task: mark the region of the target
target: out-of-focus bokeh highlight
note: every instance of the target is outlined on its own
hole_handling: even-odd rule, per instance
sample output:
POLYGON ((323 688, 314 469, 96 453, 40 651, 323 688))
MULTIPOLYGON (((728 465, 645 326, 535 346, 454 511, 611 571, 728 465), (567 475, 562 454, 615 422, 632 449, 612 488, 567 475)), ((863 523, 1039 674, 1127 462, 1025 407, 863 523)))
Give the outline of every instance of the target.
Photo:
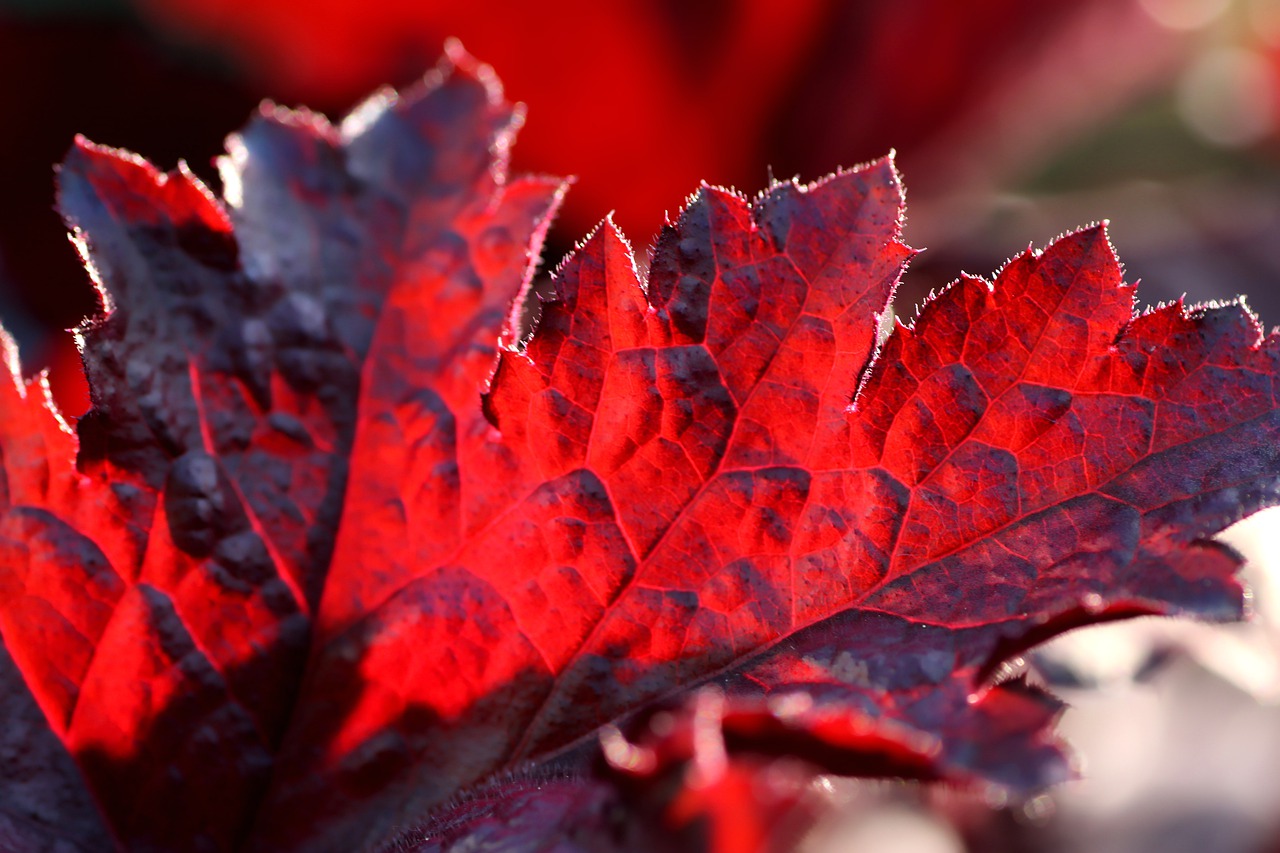
MULTIPOLYGON (((548 267, 609 210, 640 249, 701 179, 755 193, 773 176, 811 179, 896 149, 908 190, 907 240, 928 250, 914 262, 900 295, 899 315, 962 271, 989 274, 1018 250, 1104 217, 1131 279, 1142 279, 1144 301, 1226 299, 1243 292, 1268 327, 1280 323, 1280 0, 704 0, 583 0, 442 2, 431 0, 0 0, 0 316, 19 341, 27 370, 49 367, 57 399, 70 417, 88 406, 68 328, 97 308, 89 285, 53 209, 53 169, 77 134, 139 152, 168 169, 181 158, 216 189, 212 159, 262 98, 311 106, 338 117, 381 84, 405 85, 434 64, 448 36, 496 68, 511 97, 528 104, 528 121, 514 149, 514 170, 578 176, 548 247, 548 267)), ((907 786, 834 783, 823 795, 841 806, 810 842, 812 850, 987 851, 1280 851, 1280 614, 1275 595, 1276 515, 1265 515, 1248 530, 1259 619, 1227 630, 1149 622, 1069 637, 1038 657, 1038 667, 1075 705, 1063 728, 1089 759, 1085 780, 1032 803, 1004 804, 907 786)))

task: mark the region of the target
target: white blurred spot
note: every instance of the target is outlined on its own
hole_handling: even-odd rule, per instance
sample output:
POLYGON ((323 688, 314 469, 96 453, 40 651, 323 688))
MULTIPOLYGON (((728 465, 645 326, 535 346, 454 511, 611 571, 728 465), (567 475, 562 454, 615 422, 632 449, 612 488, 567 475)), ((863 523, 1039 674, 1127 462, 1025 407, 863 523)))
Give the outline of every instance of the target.
POLYGON ((1021 812, 1023 821, 1033 826, 1046 826, 1056 813, 1056 804, 1052 796, 1045 794, 1041 794, 1022 804, 1021 812))
POLYGON ((1254 52, 1237 48, 1224 48, 1207 53, 1186 72, 1178 88, 1178 110, 1191 129, 1210 143, 1226 147, 1237 147, 1257 142, 1272 132, 1276 124, 1275 79, 1265 58, 1254 52))
POLYGON ((882 853, 887 850, 896 853, 963 853, 963 842, 953 829, 933 815, 897 806, 888 806, 872 811, 864 812, 833 831, 813 848, 814 853, 882 853))
POLYGON ((1205 27, 1220 17, 1229 4, 1229 0, 1139 0, 1145 12, 1160 24, 1170 29, 1181 30, 1192 30, 1205 27))
POLYGON ((1103 684, 1128 681, 1140 670, 1150 657, 1152 646, 1147 640, 1147 631, 1152 623, 1145 620, 1139 622, 1125 621, 1093 625, 1057 638, 1044 648, 1046 654, 1064 665, 1071 671, 1103 684))
POLYGON ((228 207, 236 209, 243 207, 243 174, 248 162, 248 152, 240 134, 233 134, 226 139, 227 154, 216 159, 216 164, 222 183, 222 195, 228 207))

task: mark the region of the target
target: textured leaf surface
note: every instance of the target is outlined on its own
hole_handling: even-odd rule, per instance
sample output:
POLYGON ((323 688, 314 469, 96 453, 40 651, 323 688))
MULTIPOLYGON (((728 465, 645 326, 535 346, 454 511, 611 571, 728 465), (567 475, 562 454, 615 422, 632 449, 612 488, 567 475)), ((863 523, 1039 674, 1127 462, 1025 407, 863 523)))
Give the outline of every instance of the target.
POLYGON ((380 341, 403 333, 389 307, 409 295, 432 308, 430 334, 416 338, 424 393, 470 388, 474 399, 488 372, 505 315, 525 280, 562 185, 551 179, 504 180, 505 151, 521 116, 504 103, 490 72, 461 53, 403 99, 377 98, 339 129, 312 115, 267 108, 231 145, 223 167, 229 205, 224 208, 185 170, 165 175, 132 156, 80 142, 62 167, 60 201, 103 287, 104 316, 82 330, 95 408, 78 426, 80 452, 29 388, 7 391, 4 446, 6 476, 1 617, 5 643, 52 727, 76 758, 121 841, 135 847, 235 847, 251 835, 295 705, 340 520, 357 426, 361 375, 380 341))
MULTIPOLYGON (((81 142, 63 165, 60 202, 102 289, 105 314, 82 330, 95 406, 72 435, 18 376, 1 391, 0 633, 13 666, 0 667, 13 720, 46 720, 28 741, 0 741, 23 775, 4 779, 6 819, 88 848, 110 846, 94 804, 118 841, 132 848, 349 850, 380 843, 493 773, 568 755, 603 726, 710 679, 742 701, 802 692, 860 734, 848 769, 1034 790, 1070 772, 1051 730, 1058 703, 1019 682, 991 683, 999 664, 1049 635, 1080 624, 1144 612, 1233 619, 1243 607, 1234 554, 1204 538, 1278 497, 1277 348, 1242 305, 1162 308, 1139 316, 1102 228, 1090 228, 1013 259, 992 283, 966 277, 927 304, 913 326, 898 326, 877 355, 877 330, 911 250, 901 241, 902 189, 888 159, 805 186, 778 183, 755 200, 704 186, 659 237, 643 277, 621 232, 606 220, 561 267, 533 337, 521 344, 508 308, 523 290, 562 185, 554 179, 505 180, 505 156, 519 115, 503 102, 489 71, 458 52, 420 88, 397 100, 384 95, 335 129, 315 116, 269 108, 228 145, 222 205, 184 169, 165 175, 135 157, 81 142)), ((603 813, 610 793, 559 785, 544 802, 526 785, 487 812, 490 828, 525 814, 603 813)))

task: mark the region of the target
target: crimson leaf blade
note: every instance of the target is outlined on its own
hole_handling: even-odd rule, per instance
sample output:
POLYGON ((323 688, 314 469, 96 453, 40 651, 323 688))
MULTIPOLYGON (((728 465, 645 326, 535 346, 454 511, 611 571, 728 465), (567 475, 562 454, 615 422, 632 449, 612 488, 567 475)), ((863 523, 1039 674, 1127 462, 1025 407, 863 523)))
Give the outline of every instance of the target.
MULTIPOLYGON (((417 91, 379 97, 336 129, 315 115, 269 108, 228 145, 223 206, 185 169, 165 176, 137 157, 81 142, 63 165, 61 203, 103 292, 104 314, 81 329, 95 406, 73 437, 17 373, 0 395, 4 486, 0 522, 0 637, 25 685, 10 709, 17 720, 46 719, 44 789, 66 794, 69 841, 91 849, 99 840, 90 795, 119 842, 144 850, 194 843, 214 849, 346 849, 379 842, 492 774, 555 758, 654 702, 715 679, 736 694, 809 695, 823 714, 849 721, 874 771, 1031 790, 1064 777, 1067 761, 1051 730, 1060 705, 1035 689, 990 680, 999 663, 1062 629, 1141 612, 1232 619, 1242 610, 1236 555, 1206 538, 1280 496, 1277 346, 1242 305, 1190 308, 1174 304, 1140 315, 1102 228, 1087 229, 1014 259, 992 283, 964 277, 876 348, 880 320, 912 251, 901 241, 902 188, 888 158, 808 185, 778 183, 754 200, 705 186, 661 233, 643 275, 622 233, 608 220, 562 265, 533 337, 517 345, 514 314, 563 184, 548 178, 505 179, 505 157, 520 114, 502 100, 491 72, 458 52, 417 91), (79 788, 55 739, 84 773, 79 788)), ((17 815, 39 832, 56 831, 44 806, 17 815)))

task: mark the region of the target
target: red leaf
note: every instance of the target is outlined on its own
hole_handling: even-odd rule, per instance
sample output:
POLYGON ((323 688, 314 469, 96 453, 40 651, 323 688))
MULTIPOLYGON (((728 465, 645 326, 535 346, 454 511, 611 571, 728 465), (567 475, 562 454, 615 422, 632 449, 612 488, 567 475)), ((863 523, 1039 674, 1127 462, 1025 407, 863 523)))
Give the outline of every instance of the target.
POLYGON ((431 335, 416 338, 424 394, 463 395, 480 424, 478 400, 509 305, 522 287, 561 189, 558 179, 505 179, 503 153, 519 120, 486 69, 459 53, 423 87, 394 102, 382 97, 339 131, 314 116, 268 108, 230 147, 226 183, 243 185, 228 212, 186 171, 163 175, 139 159, 81 142, 61 169, 61 203, 103 282, 105 315, 82 331, 95 408, 80 422, 78 470, 74 442, 20 385, 7 392, 4 445, 7 485, 0 621, 7 646, 54 731, 78 760, 119 838, 131 846, 231 848, 249 837, 295 707, 340 517, 357 423, 357 394, 372 339, 403 334, 383 301, 412 298, 454 313, 429 316, 431 335))
POLYGON ((817 713, 806 698, 779 703, 727 700, 716 688, 704 688, 673 709, 658 709, 639 722, 630 737, 610 728, 602 736, 603 779, 620 790, 623 802, 648 825, 668 835, 660 849, 706 850, 715 853, 763 853, 795 850, 824 808, 812 785, 818 771, 866 775, 875 773, 867 761, 869 753, 893 754, 896 767, 928 763, 928 756, 915 753, 911 743, 847 713, 817 713))
POLYGON ((792 850, 827 806, 812 785, 819 771, 870 776, 911 766, 928 767, 932 757, 918 751, 919 739, 838 710, 824 711, 802 696, 779 702, 727 698, 715 687, 707 687, 665 705, 653 706, 628 724, 626 734, 611 725, 603 730, 594 774, 580 776, 519 774, 499 779, 436 811, 428 821, 403 833, 384 849, 386 853, 468 850, 487 844, 509 849, 546 840, 548 825, 572 827, 565 835, 571 849, 612 850, 713 851, 717 853, 762 853, 792 850), (876 755, 889 760, 877 766, 876 755))
POLYGON ((672 702, 651 707, 627 724, 625 733, 610 725, 603 730, 595 774, 581 776, 517 774, 481 787, 477 792, 436 811, 428 821, 396 837, 384 853, 420 853, 469 850, 487 844, 510 850, 546 838, 546 825, 573 827, 567 835, 573 849, 695 851, 714 853, 764 853, 793 850, 832 805, 814 784, 819 773, 871 777, 915 772, 928 779, 937 759, 936 743, 914 731, 850 713, 846 706, 816 704, 802 693, 778 701, 725 696, 718 688, 706 687, 672 702))
MULTIPOLYGON (((517 121, 487 69, 458 52, 425 85, 398 100, 383 95, 335 129, 313 115, 268 108, 229 147, 224 208, 184 169, 164 176, 138 158, 81 142, 62 167, 61 202, 103 287, 104 315, 82 330, 94 405, 73 438, 18 376, 1 390, 0 634, 47 726, 19 763, 36 789, 66 792, 66 812, 27 792, 18 820, 87 847, 108 845, 51 732, 76 761, 116 840, 132 848, 354 849, 379 842, 493 773, 559 757, 607 724, 712 678, 739 694, 811 694, 824 714, 867 734, 848 769, 1036 789, 1068 772, 1050 729, 1058 704, 1018 682, 990 683, 998 664, 1049 635, 1079 624, 1143 612, 1234 618, 1242 608, 1236 555, 1204 538, 1280 496, 1276 349, 1242 305, 1133 313, 1133 296, 1100 227, 1014 258, 993 285, 967 277, 929 303, 914 326, 897 328, 876 358, 877 327, 911 251, 899 240, 902 191, 888 159, 805 186, 778 183, 755 201, 705 186, 660 236, 643 280, 619 231, 607 220, 564 265, 527 347, 510 341, 508 307, 521 292, 563 185, 553 179, 505 179, 505 156, 517 121), (509 338, 481 401, 501 333, 509 338)), ((602 804, 572 792, 535 806, 549 815, 602 804)), ((10 712, 29 721, 36 710, 16 686, 10 712)))

